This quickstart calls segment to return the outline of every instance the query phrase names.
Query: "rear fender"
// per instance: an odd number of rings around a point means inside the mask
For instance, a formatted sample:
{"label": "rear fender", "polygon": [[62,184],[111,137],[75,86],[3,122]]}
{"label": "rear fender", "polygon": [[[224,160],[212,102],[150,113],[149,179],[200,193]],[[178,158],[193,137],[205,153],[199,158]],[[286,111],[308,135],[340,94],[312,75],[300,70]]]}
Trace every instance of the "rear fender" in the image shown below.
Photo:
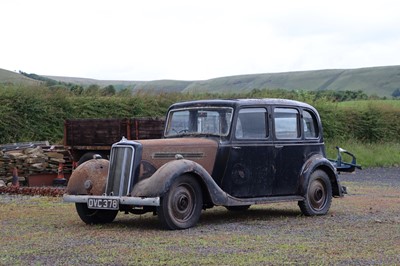
{"label": "rear fender", "polygon": [[336,197],[343,197],[343,189],[339,181],[336,169],[329,160],[324,157],[319,155],[315,155],[308,159],[304,165],[300,176],[300,180],[299,195],[305,195],[310,177],[313,172],[318,169],[323,170],[329,177],[332,187],[332,195]]}
{"label": "rear fender", "polygon": [[217,185],[213,179],[203,167],[197,163],[189,160],[182,159],[168,162],[161,167],[150,177],[141,181],[135,185],[131,194],[133,197],[161,197],[166,193],[177,178],[182,174],[191,173],[202,185],[202,187],[206,188],[209,195],[213,203],[217,205],[224,205],[227,201],[227,194]]}

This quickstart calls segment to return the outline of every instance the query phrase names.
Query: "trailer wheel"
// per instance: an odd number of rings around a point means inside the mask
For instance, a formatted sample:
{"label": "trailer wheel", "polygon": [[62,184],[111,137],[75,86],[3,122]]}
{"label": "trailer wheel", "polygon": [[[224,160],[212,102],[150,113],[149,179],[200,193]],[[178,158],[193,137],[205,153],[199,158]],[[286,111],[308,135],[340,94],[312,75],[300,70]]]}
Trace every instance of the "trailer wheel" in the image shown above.
{"label": "trailer wheel", "polygon": [[90,209],[88,208],[86,203],[76,203],[76,209],[78,214],[81,219],[81,220],[87,224],[104,224],[113,222],[118,213],[118,210],[102,210]]}
{"label": "trailer wheel", "polygon": [[321,170],[315,170],[311,175],[307,186],[307,190],[305,194],[305,200],[297,202],[303,214],[307,216],[321,215],[325,215],[328,211],[330,207],[332,199],[332,189],[331,184],[329,178],[325,172]]}
{"label": "trailer wheel", "polygon": [[188,175],[182,175],[177,178],[168,191],[161,199],[161,203],[157,210],[158,216],[163,228],[172,230],[189,228],[194,226],[198,221],[201,213],[203,201],[201,188],[198,182],[192,177]]}
{"label": "trailer wheel", "polygon": [[101,156],[100,154],[92,152],[88,152],[86,153],[79,158],[81,159],[79,159],[77,164],[80,165],[85,162],[89,160],[94,159],[95,156],[97,155]]}

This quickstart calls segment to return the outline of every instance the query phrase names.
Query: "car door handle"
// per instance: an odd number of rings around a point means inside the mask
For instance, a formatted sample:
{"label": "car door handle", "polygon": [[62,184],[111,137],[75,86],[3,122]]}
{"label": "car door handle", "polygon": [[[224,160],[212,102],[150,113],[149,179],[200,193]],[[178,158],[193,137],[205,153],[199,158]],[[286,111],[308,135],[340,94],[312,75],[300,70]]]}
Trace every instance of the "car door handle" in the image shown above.
{"label": "car door handle", "polygon": [[283,145],[275,145],[276,150],[277,149],[280,149],[284,147]]}
{"label": "car door handle", "polygon": [[236,150],[240,150],[242,148],[238,146],[233,146],[232,148]]}

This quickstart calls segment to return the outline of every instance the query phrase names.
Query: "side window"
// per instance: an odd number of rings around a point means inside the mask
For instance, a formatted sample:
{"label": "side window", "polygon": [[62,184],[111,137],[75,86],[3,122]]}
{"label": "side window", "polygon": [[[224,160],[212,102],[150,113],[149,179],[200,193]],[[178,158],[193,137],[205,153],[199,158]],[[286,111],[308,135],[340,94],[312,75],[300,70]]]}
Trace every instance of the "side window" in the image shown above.
{"label": "side window", "polygon": [[275,135],[277,139],[295,139],[300,138],[299,121],[299,113],[297,109],[291,108],[274,108],[274,113]]}
{"label": "side window", "polygon": [[309,111],[305,110],[303,110],[303,118],[304,130],[304,134],[305,138],[317,138],[319,134],[317,120],[314,114]]}
{"label": "side window", "polygon": [[239,113],[238,120],[236,125],[235,136],[238,139],[259,139],[268,137],[267,122],[266,124],[267,118],[267,112],[265,108],[246,108],[240,110]]}

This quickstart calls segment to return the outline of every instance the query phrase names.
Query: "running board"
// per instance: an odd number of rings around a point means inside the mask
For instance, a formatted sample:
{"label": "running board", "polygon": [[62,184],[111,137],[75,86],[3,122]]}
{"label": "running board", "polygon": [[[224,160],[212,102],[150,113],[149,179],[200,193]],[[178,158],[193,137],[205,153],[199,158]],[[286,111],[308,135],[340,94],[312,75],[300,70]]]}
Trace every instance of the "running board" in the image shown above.
{"label": "running board", "polygon": [[304,197],[300,196],[279,196],[269,197],[249,198],[237,198],[230,195],[228,195],[227,203],[223,206],[233,206],[252,205],[259,204],[274,203],[279,202],[298,201],[304,201],[305,199]]}

